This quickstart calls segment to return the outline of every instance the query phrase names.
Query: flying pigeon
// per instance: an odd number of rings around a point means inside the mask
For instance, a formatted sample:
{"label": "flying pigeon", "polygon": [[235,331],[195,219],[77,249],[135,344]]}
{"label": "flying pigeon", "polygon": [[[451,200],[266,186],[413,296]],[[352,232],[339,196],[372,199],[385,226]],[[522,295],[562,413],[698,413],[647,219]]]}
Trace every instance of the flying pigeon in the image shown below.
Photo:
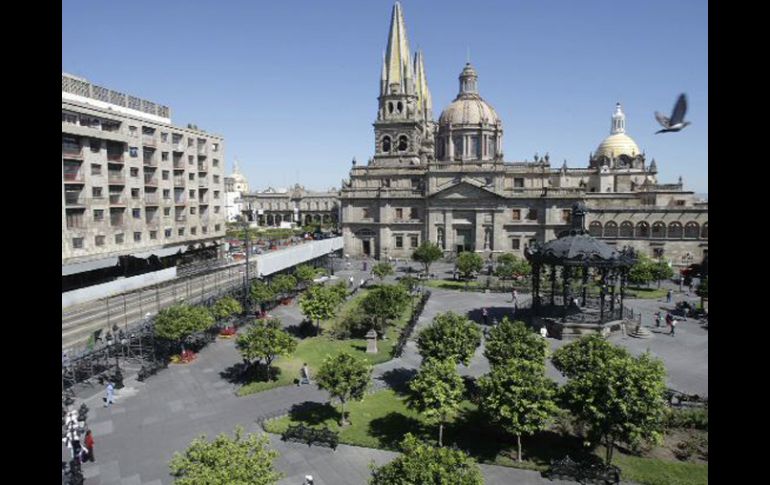
{"label": "flying pigeon", "polygon": [[687,103],[685,94],[681,94],[678,99],[675,106],[670,119],[656,111],[655,116],[657,120],[664,128],[664,129],[657,131],[656,134],[668,132],[678,132],[691,123],[688,121],[683,121],[687,108]]}

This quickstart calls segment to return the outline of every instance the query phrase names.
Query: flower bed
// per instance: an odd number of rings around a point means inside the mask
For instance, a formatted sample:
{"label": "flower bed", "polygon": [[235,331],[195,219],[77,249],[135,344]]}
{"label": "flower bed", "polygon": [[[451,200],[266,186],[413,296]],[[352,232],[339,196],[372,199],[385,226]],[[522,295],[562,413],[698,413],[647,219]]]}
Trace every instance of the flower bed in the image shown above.
{"label": "flower bed", "polygon": [[219,335],[220,337],[225,338],[230,338],[234,336],[235,336],[237,330],[235,326],[227,326],[220,330]]}
{"label": "flower bed", "polygon": [[196,353],[190,350],[184,350],[181,354],[173,355],[171,358],[171,363],[176,364],[184,364],[192,362],[197,357]]}

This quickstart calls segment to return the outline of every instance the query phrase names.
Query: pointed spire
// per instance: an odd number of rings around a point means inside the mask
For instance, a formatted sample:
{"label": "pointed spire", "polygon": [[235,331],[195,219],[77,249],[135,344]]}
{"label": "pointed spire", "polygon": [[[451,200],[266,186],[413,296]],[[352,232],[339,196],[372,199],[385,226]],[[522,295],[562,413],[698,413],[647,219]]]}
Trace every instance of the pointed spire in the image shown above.
{"label": "pointed spire", "polygon": [[381,94],[385,93],[387,89],[387,75],[386,62],[385,51],[383,51],[382,54],[382,60],[381,83]]}
{"label": "pointed spire", "polygon": [[414,70],[415,72],[415,90],[418,97],[418,110],[423,114],[426,121],[432,119],[432,98],[428,86],[424,65],[424,55],[422,51],[415,52]]}
{"label": "pointed spire", "polygon": [[655,159],[653,158],[651,163],[649,167],[649,172],[652,173],[657,173],[657,168]]}
{"label": "pointed spire", "polygon": [[412,71],[411,58],[403,15],[400,3],[396,2],[393,8],[386,57],[386,63],[387,81],[386,92],[390,94],[392,86],[399,85],[401,93],[413,94],[413,88],[414,76]]}

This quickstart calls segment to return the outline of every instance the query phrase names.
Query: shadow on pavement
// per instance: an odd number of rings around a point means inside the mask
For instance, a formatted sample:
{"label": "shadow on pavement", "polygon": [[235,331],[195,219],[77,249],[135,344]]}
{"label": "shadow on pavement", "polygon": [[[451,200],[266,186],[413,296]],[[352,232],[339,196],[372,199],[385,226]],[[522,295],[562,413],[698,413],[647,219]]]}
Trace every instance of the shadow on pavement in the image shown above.
{"label": "shadow on pavement", "polygon": [[277,380],[281,373],[281,369],[275,366],[271,366],[269,370],[269,375],[265,365],[261,363],[256,363],[248,365],[242,361],[231,366],[220,372],[220,377],[232,384],[236,384],[241,385],[256,381]]}

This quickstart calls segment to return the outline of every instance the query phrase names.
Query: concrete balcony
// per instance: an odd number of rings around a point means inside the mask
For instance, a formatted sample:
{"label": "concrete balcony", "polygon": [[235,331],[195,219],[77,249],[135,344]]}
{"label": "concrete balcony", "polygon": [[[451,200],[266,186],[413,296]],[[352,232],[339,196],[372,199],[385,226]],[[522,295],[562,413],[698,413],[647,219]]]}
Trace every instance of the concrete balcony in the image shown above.
{"label": "concrete balcony", "polygon": [[145,195],[144,199],[146,204],[158,205],[158,199],[159,201],[158,195],[157,193],[154,193],[150,194],[145,194]]}
{"label": "concrete balcony", "polygon": [[197,149],[197,154],[200,156],[207,156],[208,154],[208,146],[206,145],[199,145]]}
{"label": "concrete balcony", "polygon": [[145,175],[144,180],[145,185],[148,186],[157,186],[158,181],[157,177]]}
{"label": "concrete balcony", "polygon": [[125,198],[121,195],[123,194],[111,194],[110,193],[109,198],[110,205],[125,205]]}
{"label": "concrete balcony", "polygon": [[151,135],[143,135],[142,138],[142,144],[146,146],[150,146],[154,147],[157,146],[157,141],[155,137]]}
{"label": "concrete balcony", "polygon": [[119,184],[121,185],[125,184],[125,174],[121,173],[115,173],[113,172],[108,174],[108,182],[111,184]]}
{"label": "concrete balcony", "polygon": [[208,164],[199,162],[198,165],[198,171],[200,172],[204,172],[208,171]]}
{"label": "concrete balcony", "polygon": [[64,177],[64,181],[68,183],[84,183],[84,177],[82,173],[80,172],[72,172],[68,173],[66,171],[63,175]]}
{"label": "concrete balcony", "polygon": [[185,187],[185,182],[184,178],[176,177],[175,176],[173,183],[174,187]]}
{"label": "concrete balcony", "polygon": [[62,144],[62,154],[63,158],[78,159],[82,159],[83,157],[82,151],[82,147],[78,145],[66,144]]}
{"label": "concrete balcony", "polygon": [[187,203],[187,199],[185,197],[181,197],[179,198],[175,198],[174,201],[174,205],[184,205]]}
{"label": "concrete balcony", "polygon": [[120,163],[124,163],[124,153],[112,153],[108,152],[107,155],[107,159],[109,162]]}
{"label": "concrete balcony", "polygon": [[208,183],[207,179],[203,178],[199,178],[198,182],[198,186],[201,187],[208,187]]}
{"label": "concrete balcony", "polygon": [[186,223],[187,221],[187,216],[183,215],[181,216],[175,216],[174,220],[178,223]]}
{"label": "concrete balcony", "polygon": [[173,168],[176,169],[184,169],[185,167],[184,162],[185,161],[180,158],[176,159],[176,157],[173,161]]}
{"label": "concrete balcony", "polygon": [[143,159],[143,164],[144,166],[157,167],[157,161],[155,157],[150,157],[144,156]]}
{"label": "concrete balcony", "polygon": [[65,192],[65,206],[69,207],[72,206],[84,206],[85,202],[83,197],[81,197],[81,192]]}
{"label": "concrete balcony", "polygon": [[155,229],[159,227],[160,222],[160,218],[158,217],[154,217],[152,218],[146,219],[146,226],[149,228]]}

